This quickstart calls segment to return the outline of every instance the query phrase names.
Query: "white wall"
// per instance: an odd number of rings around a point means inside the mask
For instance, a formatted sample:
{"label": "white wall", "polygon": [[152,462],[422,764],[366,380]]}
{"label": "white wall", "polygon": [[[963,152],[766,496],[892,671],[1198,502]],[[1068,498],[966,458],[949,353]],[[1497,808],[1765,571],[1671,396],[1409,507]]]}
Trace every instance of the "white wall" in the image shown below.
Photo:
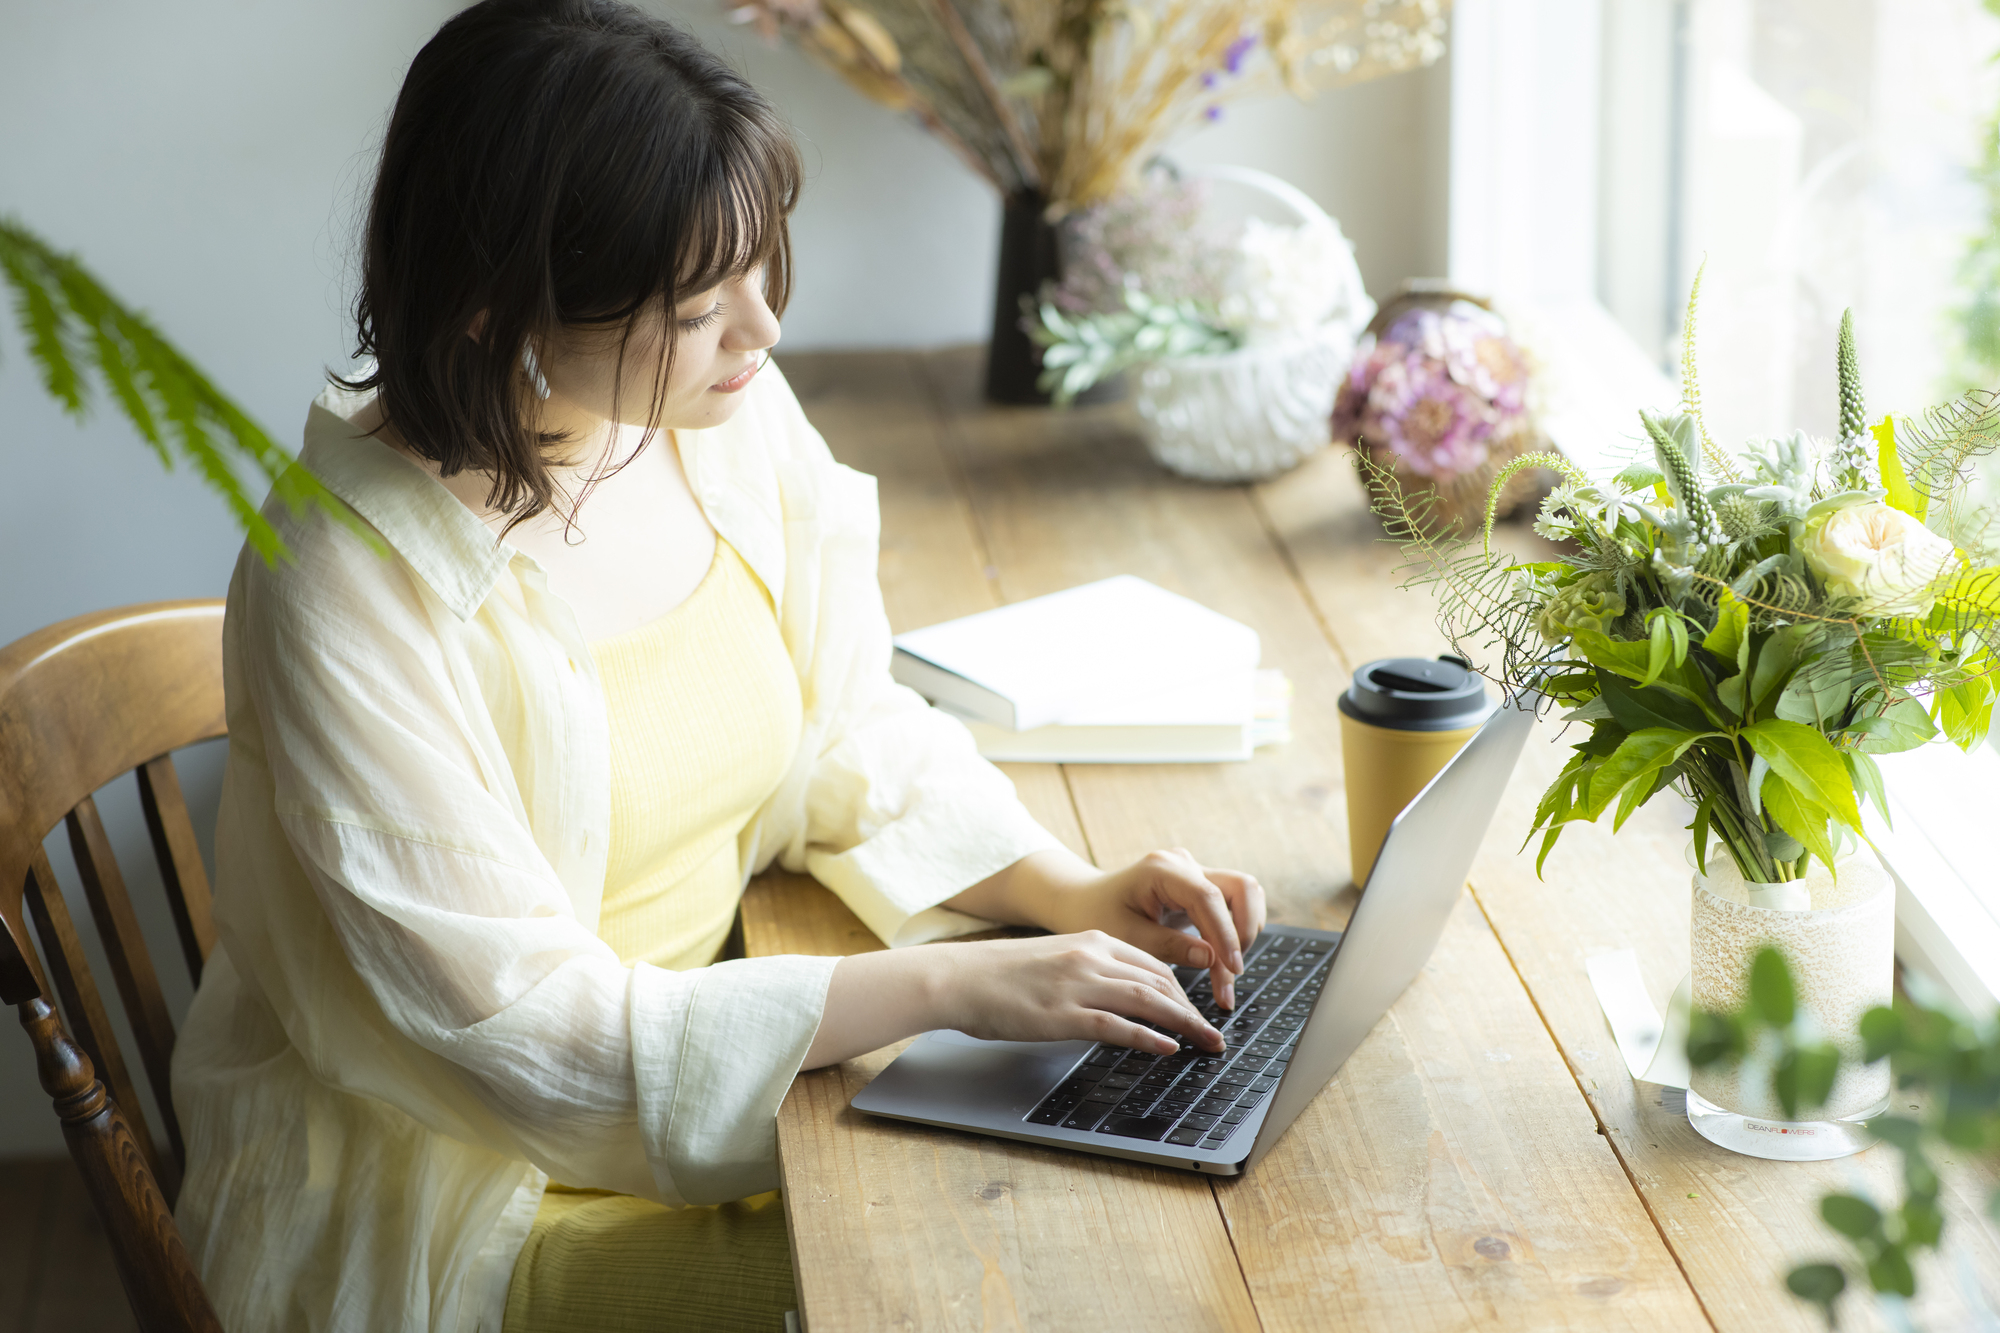
{"label": "white wall", "polygon": [[[367,188],[373,149],[407,60],[456,5],[447,0],[351,0],[343,5],[196,0],[165,6],[132,0],[0,1],[0,208],[84,259],[122,298],[152,313],[161,327],[282,442],[291,444],[326,367],[346,364],[348,263],[356,206]],[[706,0],[657,3],[729,53],[799,126],[811,175],[794,227],[800,279],[785,330],[791,348],[934,345],[982,339],[989,322],[997,204],[985,187],[919,131],[858,97],[808,61],[722,22]],[[167,476],[119,418],[102,407],[79,429],[43,396],[10,320],[0,322],[0,643],[82,611],[154,599],[221,595],[240,540],[221,505],[185,471]],[[1184,144],[1183,159],[1254,164],[1293,179],[1344,221],[1372,290],[1444,267],[1446,78],[1440,69],[1327,95],[1312,103],[1245,104]],[[25,1039],[0,1034],[0,1154],[61,1150],[53,1118],[35,1087]],[[144,835],[123,783],[107,808],[134,891],[151,900]],[[217,744],[186,757],[184,779],[199,822],[212,821],[222,758]],[[172,991],[178,965],[161,914],[156,960]]]}

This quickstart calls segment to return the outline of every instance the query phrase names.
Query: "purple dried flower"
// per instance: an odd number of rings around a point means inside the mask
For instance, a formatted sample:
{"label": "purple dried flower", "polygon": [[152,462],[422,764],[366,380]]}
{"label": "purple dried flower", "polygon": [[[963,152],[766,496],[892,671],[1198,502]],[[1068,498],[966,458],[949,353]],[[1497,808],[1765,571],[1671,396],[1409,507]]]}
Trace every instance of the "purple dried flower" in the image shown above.
{"label": "purple dried flower", "polygon": [[1234,41],[1227,49],[1225,55],[1225,66],[1228,72],[1233,75],[1240,74],[1243,62],[1248,54],[1257,44],[1257,37],[1252,34],[1245,34]]}
{"label": "purple dried flower", "polygon": [[1526,413],[1527,361],[1496,315],[1474,306],[1457,305],[1442,311],[1418,307],[1399,316],[1377,341],[1362,343],[1338,396],[1332,420],[1335,437],[1350,441],[1360,438],[1394,451],[1411,471],[1427,477],[1454,476],[1485,464],[1493,437],[1514,431]]}
{"label": "purple dried flower", "polygon": [[1222,117],[1222,110],[1219,106],[1211,105],[1204,110],[1204,118],[1210,122],[1214,122],[1219,121]]}
{"label": "purple dried flower", "polygon": [[1203,87],[1209,90],[1213,90],[1219,86],[1220,81],[1215,73],[1211,72],[1207,72],[1202,75],[1201,82]]}

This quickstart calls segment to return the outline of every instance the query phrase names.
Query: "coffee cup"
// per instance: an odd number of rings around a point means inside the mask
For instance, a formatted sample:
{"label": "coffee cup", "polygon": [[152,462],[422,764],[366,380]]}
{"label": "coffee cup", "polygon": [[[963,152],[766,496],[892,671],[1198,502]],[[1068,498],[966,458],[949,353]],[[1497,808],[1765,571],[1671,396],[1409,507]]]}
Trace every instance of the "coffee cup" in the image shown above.
{"label": "coffee cup", "polygon": [[1364,885],[1393,820],[1470,738],[1495,708],[1482,680],[1463,659],[1445,655],[1436,659],[1395,658],[1372,661],[1360,667],[1338,702],[1354,884]]}

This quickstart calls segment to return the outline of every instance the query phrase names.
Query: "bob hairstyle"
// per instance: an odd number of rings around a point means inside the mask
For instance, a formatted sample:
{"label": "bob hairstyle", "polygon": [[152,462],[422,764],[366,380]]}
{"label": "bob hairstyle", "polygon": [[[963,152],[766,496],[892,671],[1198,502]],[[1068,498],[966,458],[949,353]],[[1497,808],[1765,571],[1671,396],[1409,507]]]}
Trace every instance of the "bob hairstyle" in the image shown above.
{"label": "bob hairstyle", "polygon": [[[487,503],[515,524],[551,508],[560,488],[550,469],[551,448],[564,440],[536,428],[529,366],[539,340],[561,330],[598,328],[618,338],[618,381],[638,318],[663,298],[669,369],[679,300],[761,267],[771,309],[782,313],[791,279],[787,218],[799,194],[801,159],[787,129],[762,95],[684,31],[613,0],[483,0],[448,20],[413,61],[390,119],[367,222],[356,305],[357,354],[375,358],[372,372],[341,385],[379,391],[386,422],[448,477],[468,467],[495,478]],[[648,419],[660,416],[666,376],[660,375]]]}

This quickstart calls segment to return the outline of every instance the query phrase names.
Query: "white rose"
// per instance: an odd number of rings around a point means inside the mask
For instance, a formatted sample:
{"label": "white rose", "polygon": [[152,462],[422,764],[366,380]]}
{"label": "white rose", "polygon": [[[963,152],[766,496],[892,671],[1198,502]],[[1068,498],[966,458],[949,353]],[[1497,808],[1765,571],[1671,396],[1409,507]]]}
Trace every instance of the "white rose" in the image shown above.
{"label": "white rose", "polygon": [[1945,574],[1958,554],[1952,543],[1927,529],[1919,520],[1880,501],[1870,501],[1837,510],[1805,538],[1804,553],[1811,568],[1822,577],[1831,595],[1860,599],[1867,614],[1921,616],[1929,613],[1935,598],[1930,587]]}

